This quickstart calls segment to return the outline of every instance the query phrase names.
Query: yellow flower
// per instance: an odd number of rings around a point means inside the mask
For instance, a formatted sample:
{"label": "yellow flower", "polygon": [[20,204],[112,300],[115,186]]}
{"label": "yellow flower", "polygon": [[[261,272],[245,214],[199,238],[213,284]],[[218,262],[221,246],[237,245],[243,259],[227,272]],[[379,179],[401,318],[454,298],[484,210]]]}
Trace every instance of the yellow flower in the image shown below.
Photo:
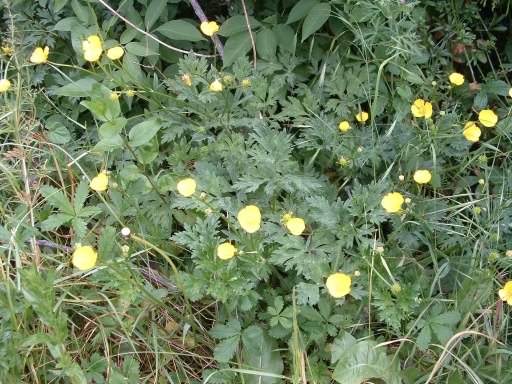
{"label": "yellow flower", "polygon": [[0,79],[0,93],[5,92],[10,89],[11,85],[11,82],[7,79]]}
{"label": "yellow flower", "polygon": [[287,228],[292,235],[299,236],[302,234],[305,229],[305,223],[303,219],[302,218],[292,217],[285,222],[285,224]]}
{"label": "yellow flower", "polygon": [[219,92],[223,90],[223,86],[221,82],[217,79],[216,80],[212,82],[209,86],[209,90],[213,92]]}
{"label": "yellow flower", "polygon": [[186,73],[181,76],[181,78],[182,82],[186,85],[190,87],[192,85],[192,81],[191,76],[187,73]]}
{"label": "yellow flower", "polygon": [[219,29],[219,25],[214,21],[205,21],[200,24],[200,28],[201,32],[207,36],[213,36]]}
{"label": "yellow flower", "polygon": [[340,298],[345,296],[350,293],[351,289],[351,278],[348,274],[337,272],[339,273],[334,273],[330,275],[327,279],[326,284],[329,294],[335,298]]}
{"label": "yellow flower", "polygon": [[489,109],[485,109],[480,111],[479,115],[479,119],[480,123],[486,127],[494,127],[498,121],[498,117],[495,113],[495,112]]}
{"label": "yellow flower", "polygon": [[90,184],[90,188],[95,191],[100,192],[107,190],[109,178],[106,171],[104,170],[103,170],[96,176],[91,180]]}
{"label": "yellow flower", "polygon": [[512,88],[510,88],[508,92],[509,97],[512,97]]}
{"label": "yellow flower", "polygon": [[[368,113],[364,111],[362,111],[355,115],[357,121],[363,123],[367,121],[369,117]],[[341,128],[340,129],[341,131]]]}
{"label": "yellow flower", "polygon": [[395,213],[400,211],[403,203],[404,203],[404,199],[401,193],[397,192],[392,192],[387,194],[383,197],[383,198],[381,202],[382,207],[389,213]]}
{"label": "yellow flower", "polygon": [[[243,79],[241,83],[242,87],[245,88],[249,88],[251,85],[251,80],[249,79]],[[512,89],[511,90],[512,92]]]}
{"label": "yellow flower", "polygon": [[401,285],[397,282],[394,282],[390,287],[391,292],[395,295],[398,295],[402,290],[402,289]]}
{"label": "yellow flower", "polygon": [[114,101],[118,100],[119,98],[119,93],[117,92],[111,92],[110,97],[111,100]]}
{"label": "yellow flower", "polygon": [[507,281],[503,288],[498,291],[499,296],[502,301],[507,302],[507,304],[512,305],[512,280],[508,280],[510,281]]}
{"label": "yellow flower", "polygon": [[121,58],[124,54],[124,50],[121,46],[118,46],[108,49],[106,54],[109,59],[112,60],[117,60]]}
{"label": "yellow flower", "polygon": [[430,182],[432,177],[431,172],[428,170],[418,170],[414,173],[413,177],[414,181],[419,184],[425,184]]}
{"label": "yellow flower", "polygon": [[479,141],[479,139],[481,135],[481,131],[479,127],[477,126],[475,122],[471,121],[470,121],[466,123],[464,127],[463,134],[467,141],[475,142]]}
{"label": "yellow flower", "polygon": [[130,89],[126,91],[126,96],[131,97],[133,97],[135,95],[135,91],[131,89]]}
{"label": "yellow flower", "polygon": [[84,52],[84,58],[86,61],[93,62],[98,61],[101,55],[103,50],[102,45],[100,38],[96,35],[91,35],[84,41],[82,41],[82,48]]}
{"label": "yellow flower", "polygon": [[463,75],[459,73],[455,72],[454,72],[449,75],[449,81],[454,85],[459,86],[463,84],[465,80]]}
{"label": "yellow flower", "polygon": [[231,243],[227,242],[220,244],[217,248],[217,256],[222,260],[228,260],[234,257],[237,250]]}
{"label": "yellow flower", "polygon": [[344,157],[340,157],[338,160],[338,164],[342,167],[343,167],[347,166],[350,162],[350,160],[349,160]]}
{"label": "yellow flower", "polygon": [[249,205],[238,211],[237,218],[242,228],[247,232],[252,234],[260,229],[261,221],[261,215],[260,211],[258,207],[254,205]]}
{"label": "yellow flower", "polygon": [[432,115],[432,104],[422,99],[416,99],[412,105],[411,106],[411,112],[413,116],[418,118],[423,117],[426,119],[431,117]]}
{"label": "yellow flower", "polygon": [[5,45],[7,46],[2,46],[2,48],[1,49],[3,54],[7,56],[12,56],[12,55],[14,52],[14,48],[11,46],[9,46]]}
{"label": "yellow flower", "polygon": [[97,254],[93,247],[89,246],[80,246],[73,252],[72,259],[72,264],[77,268],[82,271],[87,270],[93,268],[96,264]]}
{"label": "yellow flower", "polygon": [[341,121],[338,126],[339,130],[343,133],[347,133],[351,128],[351,127],[348,121]]}
{"label": "yellow flower", "polygon": [[178,193],[185,197],[188,197],[194,194],[196,189],[196,181],[192,178],[187,178],[180,180],[177,185],[177,187]]}
{"label": "yellow flower", "polygon": [[48,58],[49,52],[49,48],[47,45],[44,49],[40,47],[35,48],[30,58],[30,62],[35,64],[39,64],[46,63]]}

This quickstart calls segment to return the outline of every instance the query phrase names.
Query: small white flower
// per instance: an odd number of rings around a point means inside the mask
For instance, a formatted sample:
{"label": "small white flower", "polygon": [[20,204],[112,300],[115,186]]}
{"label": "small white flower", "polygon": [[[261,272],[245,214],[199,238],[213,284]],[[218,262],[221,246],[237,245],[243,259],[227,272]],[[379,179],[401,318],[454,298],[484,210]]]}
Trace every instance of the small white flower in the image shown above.
{"label": "small white flower", "polygon": [[130,236],[131,232],[130,228],[126,227],[123,227],[121,231],[122,236],[126,237]]}

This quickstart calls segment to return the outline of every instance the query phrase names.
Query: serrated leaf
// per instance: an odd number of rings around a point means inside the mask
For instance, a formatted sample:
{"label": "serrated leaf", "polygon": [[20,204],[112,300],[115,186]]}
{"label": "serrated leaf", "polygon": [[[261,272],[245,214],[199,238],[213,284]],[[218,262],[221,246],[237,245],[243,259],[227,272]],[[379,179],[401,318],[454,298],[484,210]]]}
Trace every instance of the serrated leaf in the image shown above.
{"label": "serrated leaf", "polygon": [[193,42],[197,41],[206,40],[205,39],[200,32],[197,27],[186,21],[182,20],[171,20],[158,27],[155,31],[156,31],[169,38],[173,40],[193,41]]}
{"label": "serrated leaf", "polygon": [[242,32],[242,33],[229,37],[226,42],[224,48],[224,57],[223,66],[226,67],[233,63],[239,58],[245,55],[251,48],[251,42],[249,34],[246,32]]}
{"label": "serrated leaf", "polygon": [[116,230],[110,226],[106,226],[103,230],[99,239],[98,244],[98,252],[99,256],[103,261],[108,260],[113,258],[112,253],[113,248],[115,244]]}
{"label": "serrated leaf", "polygon": [[345,352],[349,348],[356,343],[357,340],[348,332],[344,332],[343,337],[338,337],[333,341],[331,349],[331,364],[336,363]]}
{"label": "serrated leaf", "polygon": [[88,183],[84,181],[81,181],[76,190],[73,203],[74,209],[77,214],[79,214],[88,196],[89,188]]}
{"label": "serrated leaf", "polygon": [[322,3],[315,5],[311,8],[304,21],[302,28],[302,43],[311,35],[321,28],[326,22],[330,16],[331,6],[327,3]]}
{"label": "serrated leaf", "polygon": [[310,284],[302,282],[297,285],[297,301],[299,305],[307,305],[305,304],[313,305],[317,304],[319,300],[319,288],[317,284]]}
{"label": "serrated leaf", "polygon": [[49,231],[54,230],[58,228],[64,224],[69,222],[75,217],[64,213],[55,213],[57,214],[53,214],[41,223],[41,229],[44,231]]}
{"label": "serrated leaf", "polygon": [[427,350],[432,338],[430,327],[428,324],[423,327],[418,336],[416,340],[416,344],[418,348],[422,351],[423,351]]}
{"label": "serrated leaf", "polygon": [[231,337],[240,334],[241,330],[241,326],[239,321],[235,319],[230,319],[225,325],[221,324],[215,325],[209,332],[212,337],[219,339]]}
{"label": "serrated leaf", "polygon": [[138,124],[131,128],[129,135],[130,144],[133,148],[143,145],[147,143],[154,137],[161,127],[161,125],[158,120],[154,119],[149,119]]}
{"label": "serrated leaf", "polygon": [[215,346],[214,353],[214,357],[217,361],[222,362],[229,362],[234,355],[238,348],[240,337],[240,335],[236,335],[228,338],[223,339]]}
{"label": "serrated leaf", "polygon": [[74,209],[70,202],[67,198],[62,191],[50,186],[42,186],[40,190],[42,195],[46,199],[49,204],[58,209],[62,212],[72,216],[76,215]]}
{"label": "serrated leaf", "polygon": [[461,316],[459,312],[457,311],[448,311],[434,317],[431,321],[437,323],[446,325],[455,326],[460,320]]}

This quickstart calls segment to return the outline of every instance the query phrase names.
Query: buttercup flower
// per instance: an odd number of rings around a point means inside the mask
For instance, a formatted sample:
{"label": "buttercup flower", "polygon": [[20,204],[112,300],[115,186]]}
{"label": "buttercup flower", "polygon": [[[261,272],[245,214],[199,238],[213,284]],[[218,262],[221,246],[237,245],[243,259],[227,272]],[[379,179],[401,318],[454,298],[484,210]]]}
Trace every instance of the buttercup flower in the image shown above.
{"label": "buttercup flower", "polygon": [[303,219],[297,217],[293,217],[286,220],[285,224],[290,233],[296,236],[300,236],[303,232],[305,229],[305,223]]}
{"label": "buttercup flower", "polygon": [[49,48],[47,45],[44,49],[40,47],[35,48],[35,49],[31,55],[30,60],[31,63],[38,64],[46,63],[48,58],[49,52]]}
{"label": "buttercup flower", "polygon": [[124,50],[121,46],[118,46],[108,49],[106,54],[109,59],[112,60],[117,60],[121,58],[124,54]]}
{"label": "buttercup flower", "polygon": [[351,278],[348,274],[337,272],[339,273],[334,273],[329,276],[326,281],[326,286],[328,290],[329,294],[335,298],[340,298],[345,296],[350,293],[351,289]]}
{"label": "buttercup flower", "polygon": [[216,80],[212,82],[209,86],[209,90],[213,92],[219,92],[223,90],[223,86],[221,82],[217,79]]}
{"label": "buttercup flower", "polygon": [[189,74],[187,73],[186,73],[181,76],[181,78],[182,82],[186,85],[190,87],[192,84],[192,80]]}
{"label": "buttercup flower", "polygon": [[193,195],[196,189],[196,182],[194,179],[190,178],[186,178],[181,180],[180,180],[177,185],[177,189],[178,193],[185,197],[189,197],[189,196]]}
{"label": "buttercup flower", "polygon": [[397,192],[393,192],[386,194],[383,198],[381,202],[382,207],[389,213],[395,213],[400,211],[404,202],[404,198],[401,193]]}
{"label": "buttercup flower", "polygon": [[367,121],[369,117],[368,113],[364,111],[362,111],[355,115],[357,121],[363,123]]}
{"label": "buttercup flower", "polygon": [[89,246],[78,246],[73,253],[72,258],[72,264],[78,269],[82,271],[88,270],[92,268],[96,265],[97,258],[97,254],[93,247]]}
{"label": "buttercup flower", "polygon": [[241,83],[242,87],[245,88],[249,88],[251,85],[251,80],[249,79],[243,79]]}
{"label": "buttercup flower", "polygon": [[498,117],[495,113],[495,112],[489,109],[484,109],[479,112],[479,119],[480,123],[486,127],[494,127],[498,121]]}
{"label": "buttercup flower", "polygon": [[351,127],[348,121],[341,121],[338,126],[339,130],[343,133],[347,133],[351,128]]}
{"label": "buttercup flower", "polygon": [[91,35],[84,41],[82,41],[82,48],[84,52],[84,58],[86,61],[93,62],[98,61],[103,51],[101,39],[96,35]]}
{"label": "buttercup flower", "polygon": [[247,232],[252,234],[260,229],[261,221],[261,215],[260,211],[258,207],[254,205],[249,205],[238,211],[237,218],[242,228]]}
{"label": "buttercup flower", "polygon": [[231,243],[227,242],[220,244],[217,248],[217,256],[222,260],[228,260],[234,257],[237,250]]}
{"label": "buttercup flower", "polygon": [[466,123],[464,127],[463,134],[467,141],[475,142],[479,141],[482,132],[475,122],[471,121],[470,121]]}
{"label": "buttercup flower", "polygon": [[449,81],[454,85],[459,86],[463,84],[465,80],[463,75],[459,73],[455,72],[454,72],[449,75]]}
{"label": "buttercup flower", "polygon": [[418,118],[422,117],[426,119],[431,117],[432,115],[432,104],[422,99],[416,99],[412,105],[411,106],[411,112],[413,116]]}
{"label": "buttercup flower", "polygon": [[219,25],[214,21],[205,21],[200,24],[200,28],[201,32],[207,36],[213,36],[219,29]]}
{"label": "buttercup flower", "polygon": [[512,280],[508,280],[510,281],[507,281],[503,288],[498,291],[499,296],[502,301],[507,302],[507,304],[512,305]]}
{"label": "buttercup flower", "polygon": [[0,79],[0,93],[6,92],[6,91],[10,89],[11,85],[11,82],[7,79]]}
{"label": "buttercup flower", "polygon": [[114,91],[114,93],[113,91],[110,95],[110,99],[113,101],[115,101],[119,99],[119,93]]}
{"label": "buttercup flower", "polygon": [[6,56],[12,56],[13,52],[14,54],[14,48],[12,46],[4,45],[6,46],[2,46],[1,49],[2,53]]}
{"label": "buttercup flower", "polygon": [[107,190],[108,186],[109,178],[106,171],[104,170],[103,170],[96,176],[91,180],[90,184],[89,184],[91,189],[95,191],[100,192]]}
{"label": "buttercup flower", "polygon": [[428,170],[418,170],[414,173],[413,177],[414,181],[419,184],[425,184],[430,182],[432,177],[431,172]]}

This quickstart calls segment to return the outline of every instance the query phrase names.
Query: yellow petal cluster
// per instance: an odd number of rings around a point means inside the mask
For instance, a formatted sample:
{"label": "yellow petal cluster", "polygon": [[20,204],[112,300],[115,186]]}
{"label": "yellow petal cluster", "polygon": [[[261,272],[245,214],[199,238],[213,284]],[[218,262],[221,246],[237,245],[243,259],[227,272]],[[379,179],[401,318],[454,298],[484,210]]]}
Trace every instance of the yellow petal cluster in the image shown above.
{"label": "yellow petal cluster", "polygon": [[35,64],[39,64],[46,63],[48,58],[49,52],[49,47],[47,46],[43,48],[39,47],[35,48],[31,55],[30,60],[31,63]]}
{"label": "yellow petal cluster", "polygon": [[348,121],[341,121],[338,126],[339,130],[343,133],[347,133],[351,128],[351,127]]}
{"label": "yellow petal cluster", "polygon": [[326,282],[326,286],[330,295],[335,298],[340,298],[345,296],[351,292],[351,277],[344,273],[338,272],[332,274],[327,278]]}
{"label": "yellow petal cluster", "polygon": [[223,86],[220,80],[216,79],[216,80],[212,82],[209,86],[209,90],[213,92],[220,92],[223,90]]}
{"label": "yellow petal cluster", "polygon": [[367,112],[363,111],[362,111],[355,115],[357,121],[361,123],[363,123],[367,121],[369,117],[369,114]]}
{"label": "yellow petal cluster", "polygon": [[91,62],[95,62],[99,60],[103,51],[102,43],[98,35],[90,35],[86,40],[82,41],[82,49],[84,53],[84,60]]}
{"label": "yellow petal cluster", "polygon": [[106,171],[104,170],[92,179],[89,185],[91,189],[97,192],[101,192],[107,190],[108,186],[109,178]]}
{"label": "yellow petal cluster", "polygon": [[228,260],[234,257],[236,253],[237,249],[231,243],[227,242],[226,242],[219,245],[218,244],[217,251],[217,256],[222,260]]}
{"label": "yellow petal cluster", "polygon": [[203,34],[210,37],[217,33],[219,29],[219,25],[214,21],[205,21],[200,24],[200,29]]}
{"label": "yellow petal cluster", "polygon": [[507,281],[503,288],[498,291],[499,296],[502,301],[507,302],[507,304],[512,305],[512,280],[508,280],[510,281]]}
{"label": "yellow petal cluster", "polygon": [[386,194],[383,198],[381,202],[382,207],[389,213],[395,213],[400,211],[404,202],[404,198],[402,194],[398,192],[393,192]]}
{"label": "yellow petal cluster", "polygon": [[416,99],[412,105],[411,106],[411,113],[412,113],[414,117],[420,118],[422,117],[426,119],[431,117],[432,115],[432,104],[429,102],[422,99]]}
{"label": "yellow petal cluster", "polygon": [[252,234],[259,230],[261,225],[261,215],[260,211],[258,207],[254,205],[248,205],[240,210],[237,215],[237,218],[242,228],[247,232]]}
{"label": "yellow petal cluster", "polygon": [[493,127],[497,124],[498,120],[498,117],[495,112],[489,109],[484,109],[479,112],[479,120],[482,125],[486,127]]}
{"label": "yellow petal cluster", "polygon": [[14,48],[13,47],[8,45],[5,45],[1,47],[1,49],[2,53],[6,56],[12,56],[14,52]]}
{"label": "yellow petal cluster", "polygon": [[106,54],[109,59],[112,60],[117,60],[121,58],[124,54],[124,50],[121,46],[117,46],[107,50]]}
{"label": "yellow petal cluster", "polygon": [[242,87],[245,88],[249,88],[251,85],[251,80],[249,79],[243,79],[241,83]]}
{"label": "yellow petal cluster", "polygon": [[299,236],[304,232],[305,228],[305,223],[303,219],[298,217],[294,217],[289,213],[284,215],[283,214],[282,221],[284,223],[288,230],[292,235]]}
{"label": "yellow petal cluster", "polygon": [[8,91],[11,87],[11,82],[7,79],[0,79],[0,93],[2,93]]}
{"label": "yellow petal cluster", "polygon": [[430,182],[432,178],[431,172],[428,170],[418,170],[414,173],[413,177],[414,181],[419,184],[425,184]]}
{"label": "yellow petal cluster", "polygon": [[480,129],[476,124],[475,122],[471,121],[470,121],[465,124],[463,132],[463,135],[466,139],[467,140],[471,142],[478,142],[482,133]]}
{"label": "yellow petal cluster", "polygon": [[465,80],[464,75],[461,74],[457,72],[454,72],[449,75],[449,81],[454,85],[459,86],[463,84]]}
{"label": "yellow petal cluster", "polygon": [[97,253],[92,246],[80,246],[73,252],[72,259],[72,264],[78,269],[82,271],[91,269],[96,265],[97,257]]}
{"label": "yellow petal cluster", "polygon": [[178,193],[185,197],[189,197],[195,193],[196,189],[196,181],[192,178],[186,178],[181,180],[180,180],[177,185],[177,189]]}

